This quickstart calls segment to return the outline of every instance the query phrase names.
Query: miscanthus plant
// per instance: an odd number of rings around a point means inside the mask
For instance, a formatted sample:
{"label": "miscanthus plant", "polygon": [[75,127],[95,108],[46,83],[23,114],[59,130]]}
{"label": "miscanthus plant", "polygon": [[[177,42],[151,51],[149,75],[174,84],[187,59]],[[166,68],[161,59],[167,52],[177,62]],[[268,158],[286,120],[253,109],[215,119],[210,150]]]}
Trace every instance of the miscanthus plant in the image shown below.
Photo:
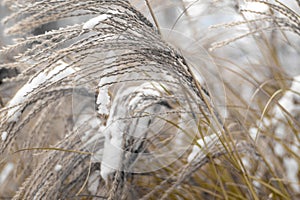
{"label": "miscanthus plant", "polygon": [[[0,177],[0,198],[17,199],[298,199],[300,194],[299,177],[299,103],[300,78],[294,73],[289,73],[280,49],[295,50],[298,56],[299,14],[286,3],[275,1],[248,1],[244,3],[237,1],[164,1],[127,1],[105,0],[33,1],[27,0],[11,1],[7,0],[3,2],[13,13],[4,20],[6,34],[16,37],[15,44],[1,48],[1,72],[9,73],[1,78],[0,93],[1,172]],[[227,23],[209,27],[209,34],[202,34],[196,23],[201,14],[214,12],[208,8],[218,9],[227,6],[232,15],[239,16]],[[176,36],[174,41],[166,42],[184,20],[190,31],[188,38],[196,44],[200,37],[206,38],[201,43],[207,57],[194,58],[191,45],[186,49],[180,49],[181,38]],[[165,30],[158,9],[181,10],[174,18],[169,29]],[[246,58],[242,57],[252,52],[260,56]],[[299,9],[299,1],[293,1],[295,8]],[[199,9],[196,14],[190,11],[193,7]],[[217,76],[221,79],[216,82],[211,81]],[[228,29],[229,33],[219,29]]]}

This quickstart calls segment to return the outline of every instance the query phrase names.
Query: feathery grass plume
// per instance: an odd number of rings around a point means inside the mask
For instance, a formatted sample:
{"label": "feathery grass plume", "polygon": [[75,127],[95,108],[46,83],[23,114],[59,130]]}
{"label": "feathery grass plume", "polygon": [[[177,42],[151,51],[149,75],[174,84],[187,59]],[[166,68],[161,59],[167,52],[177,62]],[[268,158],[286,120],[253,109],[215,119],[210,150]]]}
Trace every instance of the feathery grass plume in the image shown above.
{"label": "feathery grass plume", "polygon": [[[236,22],[231,22],[224,24],[213,26],[210,28],[228,28],[243,25],[247,25],[253,28],[250,28],[250,32],[228,39],[224,41],[213,43],[211,49],[212,51],[218,48],[225,46],[242,38],[253,35],[256,33],[259,33],[263,31],[271,31],[273,30],[288,31],[292,32],[300,36],[300,26],[299,28],[300,19],[299,14],[295,11],[283,3],[279,1],[275,1],[272,3],[266,0],[247,0],[245,6],[240,8],[240,13],[244,16],[244,20]],[[264,23],[264,26],[256,25],[260,23]],[[296,1],[298,4],[299,6],[299,1]]]}
{"label": "feathery grass plume", "polygon": [[[25,37],[17,43],[2,50],[1,54],[8,54],[17,48],[20,52],[14,63],[2,63],[2,68],[9,67],[13,64],[21,73],[14,79],[26,81],[0,111],[1,117],[0,123],[2,138],[0,150],[3,164],[11,162],[15,166],[14,173],[20,175],[11,180],[16,187],[2,194],[13,196],[13,199],[64,199],[89,196],[94,197],[100,196],[110,199],[139,198],[150,192],[143,185],[152,179],[153,187],[167,188],[160,194],[164,197],[176,195],[177,186],[182,184],[194,171],[224,154],[224,149],[218,135],[212,144],[202,146],[201,156],[195,156],[195,161],[184,164],[195,138],[202,138],[209,134],[222,133],[222,126],[215,112],[208,93],[196,80],[185,60],[182,56],[161,39],[157,31],[149,21],[127,1],[102,0],[96,1],[26,1],[4,1],[16,12],[2,21],[9,26],[6,30],[7,34]],[[40,35],[32,35],[35,29],[51,22],[59,22],[65,25],[57,29],[50,30]],[[163,180],[176,176],[182,177],[173,183],[165,185]],[[231,145],[224,145],[227,149]],[[221,145],[218,149],[215,144]]]}

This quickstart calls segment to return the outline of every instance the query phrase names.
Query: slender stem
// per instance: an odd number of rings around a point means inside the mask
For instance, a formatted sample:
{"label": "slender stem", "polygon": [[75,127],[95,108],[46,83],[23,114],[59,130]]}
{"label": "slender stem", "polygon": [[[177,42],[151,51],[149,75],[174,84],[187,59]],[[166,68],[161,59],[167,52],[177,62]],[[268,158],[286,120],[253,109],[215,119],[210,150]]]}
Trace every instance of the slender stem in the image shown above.
{"label": "slender stem", "polygon": [[156,18],[152,8],[148,0],[145,0],[146,3],[151,15],[156,26],[159,34],[161,35],[161,33],[158,22]]}

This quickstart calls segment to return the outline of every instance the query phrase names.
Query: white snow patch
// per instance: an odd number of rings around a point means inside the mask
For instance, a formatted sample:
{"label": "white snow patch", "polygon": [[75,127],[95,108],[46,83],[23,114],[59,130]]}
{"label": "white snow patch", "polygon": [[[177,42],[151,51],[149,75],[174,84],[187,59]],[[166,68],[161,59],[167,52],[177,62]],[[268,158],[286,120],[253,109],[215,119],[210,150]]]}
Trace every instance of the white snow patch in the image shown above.
{"label": "white snow patch", "polygon": [[59,171],[62,169],[62,165],[58,164],[57,164],[54,169],[54,170],[58,172]]}
{"label": "white snow patch", "polygon": [[248,157],[243,157],[242,159],[241,157],[240,169],[244,171],[245,173],[249,170],[250,170],[252,166],[250,161]]}
{"label": "white snow patch", "polygon": [[263,122],[264,126],[268,127],[269,126],[271,125],[271,121],[267,118],[263,118]]}
{"label": "white snow patch", "polygon": [[108,179],[108,175],[119,169],[120,163],[121,163],[122,147],[123,134],[121,130],[124,130],[125,124],[120,121],[114,122],[114,123],[109,120],[107,125],[108,127],[104,132],[105,136],[105,140],[102,159],[101,164],[101,176],[106,182]]}
{"label": "white snow patch", "polygon": [[198,155],[204,154],[202,153],[206,154],[206,152],[202,149],[206,149],[204,148],[211,142],[215,141],[217,139],[217,135],[213,134],[213,135],[206,136],[202,139],[197,140],[198,145],[193,145],[193,147],[192,151],[189,155],[187,160],[190,164]]}
{"label": "white snow patch", "polygon": [[285,124],[280,123],[276,128],[275,133],[278,138],[282,139],[286,137],[286,130],[287,132]]}
{"label": "white snow patch", "polygon": [[299,192],[300,190],[300,186],[298,182],[298,176],[297,176],[299,168],[298,162],[293,158],[286,157],[283,161],[284,163],[285,168],[287,173],[287,177],[289,180],[287,181],[291,182],[291,185],[295,191]]}
{"label": "white snow patch", "polygon": [[136,89],[133,93],[137,93],[130,101],[128,105],[129,106],[129,110],[135,110],[136,108],[140,103],[142,99],[146,96],[155,96],[159,97],[160,96],[164,93],[166,93],[165,89],[167,89],[163,85],[157,82],[147,82],[138,87]]}
{"label": "white snow patch", "polygon": [[258,133],[258,129],[254,127],[253,127],[249,129],[249,133],[251,138],[254,140],[256,139]]}
{"label": "white snow patch", "polygon": [[260,188],[261,187],[261,183],[257,181],[254,181],[252,182],[255,187]]}
{"label": "white snow patch", "polygon": [[[98,94],[96,103],[98,106],[98,113],[100,114],[109,115],[111,106],[111,98],[109,94],[109,91],[110,85],[105,85],[107,84],[116,81],[116,77],[112,76],[106,76],[104,75],[108,74],[112,72],[109,70],[104,70],[101,76],[104,76],[104,77],[100,79],[98,86],[99,86],[99,94]],[[109,52],[109,56],[111,56],[114,54],[110,53]],[[113,63],[113,58],[112,61]]]}
{"label": "white snow patch", "polygon": [[244,156],[241,160],[241,161],[246,169],[251,169],[252,166],[249,160],[249,158],[245,157]]}
{"label": "white snow patch", "polygon": [[291,88],[292,90],[299,91],[300,87],[300,75],[298,76],[293,77],[293,82]]}
{"label": "white snow patch", "polygon": [[[105,106],[101,111],[99,106],[99,112],[106,112],[105,108],[109,108],[111,113],[114,115],[110,115],[107,122],[106,129],[104,132],[105,136],[105,141],[102,160],[101,167],[101,175],[104,180],[107,181],[109,174],[110,174],[119,169],[121,161],[121,157],[123,153],[122,147],[123,135],[123,131],[126,130],[127,122],[119,119],[119,118],[127,116],[127,110],[132,114],[136,111],[140,112],[141,106],[145,106],[147,108],[143,111],[152,113],[154,108],[151,106],[148,107],[146,102],[142,100],[147,96],[161,96],[162,93],[165,93],[164,89],[161,84],[154,82],[148,82],[144,83],[139,86],[135,87],[127,87],[123,90],[119,88],[119,93],[116,93],[114,97],[113,95],[114,101],[111,105],[108,95],[108,90],[102,85],[109,80],[102,79],[99,85],[101,90],[103,90],[103,93],[99,92],[97,103],[100,106]],[[145,132],[149,127],[149,118],[146,117],[132,122],[133,123],[138,123],[130,128],[127,134],[129,134],[135,137],[140,138]],[[160,129],[162,128],[164,124],[158,120],[154,122],[157,128]],[[126,107],[120,106],[125,97],[128,97],[125,99]],[[160,131],[153,128],[155,127],[151,127],[151,130],[155,132]]]}
{"label": "white snow patch", "polygon": [[282,144],[278,143],[276,143],[274,149],[275,154],[278,156],[282,157],[286,152]]}
{"label": "white snow patch", "polygon": [[263,130],[265,126],[266,127],[267,127],[271,125],[271,121],[269,119],[265,118],[263,118],[261,122],[260,120],[256,122],[257,127],[259,130]]}
{"label": "white snow patch", "polygon": [[7,178],[13,169],[14,168],[14,164],[12,163],[7,163],[0,174],[0,184],[4,183],[4,182]]}
{"label": "white snow patch", "polygon": [[[299,93],[300,89],[300,76],[295,76],[292,84],[290,88],[283,96],[278,102],[285,110],[293,116],[297,115],[299,113],[300,105],[300,97]],[[272,124],[274,124],[279,123],[278,124],[275,131],[276,136],[280,138],[285,138],[287,129],[286,130],[286,126],[283,122],[278,123],[279,120],[285,119],[287,117],[283,110],[278,106],[277,105],[274,109],[273,114],[274,112],[274,117],[272,120]]]}
{"label": "white snow patch", "polygon": [[21,114],[21,104],[23,103],[31,97],[31,92],[32,92],[44,83],[46,82],[51,83],[51,82],[55,82],[75,72],[76,71],[70,68],[67,68],[67,64],[62,61],[58,61],[56,66],[55,67],[55,68],[48,72],[44,73],[44,72],[40,73],[35,77],[31,80],[30,80],[20,89],[18,91],[13,98],[9,102],[7,107],[11,107],[10,108],[7,113],[8,118],[7,122],[13,122],[18,120]]}
{"label": "white snow patch", "polygon": [[[296,104],[293,102],[300,102],[300,97],[299,93],[300,89],[300,76],[295,76],[292,84],[289,91],[287,91],[282,98],[278,101],[281,106],[288,112],[293,114],[293,111],[297,109],[297,106],[299,109],[299,104],[296,103]],[[275,109],[275,115],[277,119],[281,119],[284,118],[284,114],[280,107],[278,105]]]}
{"label": "white snow patch", "polygon": [[100,15],[91,19],[84,23],[83,27],[81,28],[86,29],[92,29],[101,22],[111,17],[112,16],[107,14],[104,14]]}
{"label": "white snow patch", "polygon": [[103,155],[103,149],[99,149],[98,151],[94,152],[93,153],[91,158],[91,162],[94,163],[98,163],[102,161]]}
{"label": "white snow patch", "polygon": [[2,131],[1,137],[2,141],[5,141],[8,135],[8,134],[5,130],[3,133]]}
{"label": "white snow patch", "polygon": [[99,93],[97,97],[97,102],[95,102],[99,105],[98,108],[98,113],[100,114],[109,115],[110,104],[111,100],[108,89],[108,87],[104,87],[99,90]]}
{"label": "white snow patch", "polygon": [[111,14],[115,15],[118,14],[123,14],[119,12],[120,11],[114,10],[109,10],[108,13]]}
{"label": "white snow patch", "polygon": [[[80,125],[84,125],[85,127],[88,126],[89,128],[84,134],[81,138],[83,142],[84,141],[87,141],[92,136],[90,135],[95,133],[95,129],[99,129],[101,126],[101,120],[94,115],[92,116],[86,116],[86,121],[84,121],[84,118],[80,118],[80,122],[77,123]],[[102,133],[101,131],[98,133]]]}
{"label": "white snow patch", "polygon": [[291,152],[298,153],[300,149],[298,148],[300,147],[299,144],[293,144],[295,145],[291,145],[290,149],[293,151]]}
{"label": "white snow patch", "polygon": [[95,194],[97,193],[100,182],[100,172],[101,171],[97,170],[93,172],[90,176],[88,180],[88,189],[90,193],[91,191],[91,194]]}

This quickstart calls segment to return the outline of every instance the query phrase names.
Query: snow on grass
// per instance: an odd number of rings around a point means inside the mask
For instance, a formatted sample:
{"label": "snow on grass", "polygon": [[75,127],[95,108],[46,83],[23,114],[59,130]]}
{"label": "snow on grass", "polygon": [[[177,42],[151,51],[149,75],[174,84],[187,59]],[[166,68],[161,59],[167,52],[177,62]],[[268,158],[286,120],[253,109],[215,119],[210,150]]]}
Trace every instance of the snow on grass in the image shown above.
{"label": "snow on grass", "polygon": [[58,172],[59,171],[62,169],[62,165],[58,164],[54,167],[54,170]]}
{"label": "snow on grass", "polygon": [[96,17],[91,19],[84,23],[82,29],[92,29],[103,21],[111,17],[112,16],[107,14],[103,14],[101,15],[100,15]]}
{"label": "snow on grass", "polygon": [[[300,76],[296,76],[293,80],[292,84],[290,88],[283,96],[278,102],[292,117],[296,117],[300,112]],[[299,163],[293,158],[285,156],[283,160],[284,165],[286,170],[286,175],[288,179],[291,183],[292,188],[298,193],[300,190],[299,182],[298,181]],[[276,127],[275,132],[276,136],[280,138],[285,138],[287,130],[285,123],[278,121],[283,120],[287,118],[287,116],[282,109],[277,105],[274,112],[275,115],[274,124],[277,123],[281,123]],[[293,151],[297,156],[299,153],[299,145],[297,148],[297,136],[295,136],[295,140],[296,146],[295,144],[290,147],[291,151]],[[284,149],[280,148],[277,143],[275,150],[276,153],[283,154],[284,157]]]}
{"label": "snow on grass", "polygon": [[121,156],[123,151],[122,148],[122,144],[123,134],[122,130],[124,130],[125,125],[126,124],[121,121],[117,121],[119,122],[112,123],[104,132],[105,136],[105,141],[101,165],[101,176],[106,182],[108,179],[109,175],[116,171],[119,167],[121,162]]}
{"label": "snow on grass", "polygon": [[111,101],[108,89],[108,87],[104,87],[99,90],[99,93],[97,97],[97,102],[95,102],[99,105],[98,108],[98,113],[102,115],[108,115],[109,113],[110,106],[109,106]]}
{"label": "snow on grass", "polygon": [[[98,106],[98,113],[101,115],[109,115],[110,110],[111,106],[111,98],[109,94],[109,88],[110,86],[105,84],[107,84],[116,81],[115,79],[117,78],[113,77],[110,77],[112,76],[106,77],[104,75],[104,77],[100,79],[98,86],[99,86],[99,91],[96,102]],[[103,74],[107,74],[111,72],[110,70],[105,70],[104,69]]]}
{"label": "snow on grass", "polygon": [[[287,132],[286,124],[280,121],[284,120],[287,118],[287,114],[285,112],[289,113],[292,116],[297,116],[300,112],[300,92],[299,94],[300,88],[300,76],[295,76],[294,79],[290,88],[282,97],[278,102],[281,106],[276,106],[273,112],[274,112],[274,117],[272,121],[273,125],[277,124],[276,126],[275,133],[277,137],[281,138],[285,138],[286,136],[286,130]],[[283,106],[284,110],[281,108]]]}
{"label": "snow on grass", "polygon": [[12,163],[7,163],[3,169],[0,174],[0,184],[4,183],[4,182],[12,171],[14,167],[14,164]]}
{"label": "snow on grass", "polygon": [[[278,102],[286,111],[292,114],[296,114],[299,113],[300,109],[299,107],[300,103],[300,76],[295,76],[294,79],[290,88]],[[278,119],[284,119],[285,117],[285,115],[281,108],[278,105],[275,109],[275,118]]]}
{"label": "snow on grass", "polygon": [[7,137],[8,134],[5,130],[3,133],[2,131],[1,137],[2,141],[5,141]]}
{"label": "snow on grass", "polygon": [[[270,120],[266,118],[263,118],[262,121],[257,121],[256,126],[257,127],[252,127],[249,129],[249,133],[252,139],[256,139],[257,135],[258,132],[266,127],[272,126],[276,126],[275,133],[278,138],[284,139],[286,136],[287,129],[286,124],[284,121],[288,116],[286,112],[290,114],[292,116],[297,116],[300,112],[300,76],[296,76],[293,80],[292,84],[289,90],[287,90],[283,96],[282,96],[278,102],[279,106],[278,105],[274,107],[273,111],[274,117]],[[276,146],[276,152],[279,154],[277,155],[281,154],[282,149],[280,146]]]}
{"label": "snow on grass", "polygon": [[[252,127],[249,129],[249,133],[252,139],[256,139],[258,131],[270,127],[268,126],[274,127],[274,133],[276,136],[276,138],[285,140],[285,139],[289,138],[290,129],[289,124],[286,120],[290,117],[297,117],[300,112],[300,76],[295,76],[291,86],[278,101],[278,105],[276,105],[272,111],[274,117],[270,120],[265,119],[261,122],[257,122],[257,127]],[[285,168],[285,175],[288,180],[295,191],[299,192],[300,188],[297,176],[299,169],[299,165],[297,161],[293,158],[287,156],[288,150],[284,146],[282,141],[274,141],[273,145],[273,149],[276,156],[283,158],[283,164]],[[289,151],[294,152],[297,156],[299,153],[299,144],[296,136],[293,135],[294,140],[293,144],[289,144]],[[269,165],[273,168],[273,163],[271,158],[267,157]]]}
{"label": "snow on grass", "polygon": [[250,136],[253,140],[256,140],[258,132],[258,129],[255,127],[251,127],[248,132],[249,132]]}
{"label": "snow on grass", "polygon": [[93,134],[95,129],[101,129],[101,120],[94,115],[92,114],[88,115],[87,113],[86,116],[82,116],[79,120],[81,121],[77,122],[77,124],[83,126],[81,125],[88,126],[89,128],[89,130],[85,131],[85,134],[81,137],[82,141],[86,141],[91,138],[91,134]]}
{"label": "snow on grass", "polygon": [[90,194],[95,194],[97,193],[100,182],[100,172],[101,171],[97,170],[93,172],[90,176],[88,180],[88,191],[92,193]]}
{"label": "snow on grass", "polygon": [[55,67],[55,68],[51,70],[47,73],[41,72],[43,73],[40,73],[31,80],[30,80],[21,88],[18,91],[10,101],[7,107],[11,107],[10,108],[7,113],[8,118],[7,122],[14,122],[18,121],[19,117],[20,117],[21,113],[22,104],[27,101],[31,97],[31,93],[35,90],[40,86],[46,82],[48,83],[52,83],[64,78],[71,74],[75,72],[72,68],[67,68],[67,64],[61,61],[59,61]]}
{"label": "snow on grass", "polygon": [[[108,119],[106,127],[104,131],[105,141],[102,160],[101,167],[101,176],[106,182],[110,173],[111,174],[115,171],[119,169],[121,161],[121,157],[123,153],[122,147],[123,135],[128,123],[122,120],[115,120],[119,118],[127,116],[128,112],[134,115],[136,111],[138,114],[142,108],[147,107],[145,112],[150,111],[148,112],[153,113],[152,109],[156,106],[162,107],[162,105],[153,105],[149,106],[149,102],[145,100],[145,97],[149,96],[153,97],[154,96],[160,97],[165,91],[161,84],[154,82],[147,82],[137,87],[130,87],[117,94],[116,95],[110,109],[111,114]],[[149,130],[150,125],[149,122],[151,122],[149,118],[145,117],[146,118],[140,118],[136,121],[132,121],[132,123],[136,122],[136,124],[130,128],[127,134],[139,138],[143,137],[146,131]],[[98,97],[97,103],[103,106],[107,106],[111,103],[109,97],[107,88],[100,86],[105,83],[109,80],[103,79],[99,85],[100,87],[100,91]],[[125,101],[125,105],[120,105],[119,99],[123,101],[125,97],[129,98]],[[107,108],[103,107],[102,110],[98,106],[99,112],[103,113],[103,111]],[[161,126],[156,126],[160,129],[163,125]],[[153,131],[160,131],[158,130],[152,130]]]}
{"label": "snow on grass", "polygon": [[190,163],[195,160],[196,160],[199,155],[206,155],[208,151],[207,147],[210,146],[209,143],[215,143],[216,139],[218,138],[217,135],[213,134],[214,135],[210,135],[206,136],[202,139],[197,140],[197,145],[193,145],[193,147],[192,151],[189,155],[187,161]]}
{"label": "snow on grass", "polygon": [[285,157],[283,161],[287,174],[288,181],[292,183],[291,184],[294,190],[298,192],[300,191],[300,186],[298,180],[298,176],[299,166],[297,161],[293,158]]}
{"label": "snow on grass", "polygon": [[286,152],[282,144],[281,144],[277,142],[276,141],[274,148],[274,153],[278,156],[283,157],[284,156]]}

